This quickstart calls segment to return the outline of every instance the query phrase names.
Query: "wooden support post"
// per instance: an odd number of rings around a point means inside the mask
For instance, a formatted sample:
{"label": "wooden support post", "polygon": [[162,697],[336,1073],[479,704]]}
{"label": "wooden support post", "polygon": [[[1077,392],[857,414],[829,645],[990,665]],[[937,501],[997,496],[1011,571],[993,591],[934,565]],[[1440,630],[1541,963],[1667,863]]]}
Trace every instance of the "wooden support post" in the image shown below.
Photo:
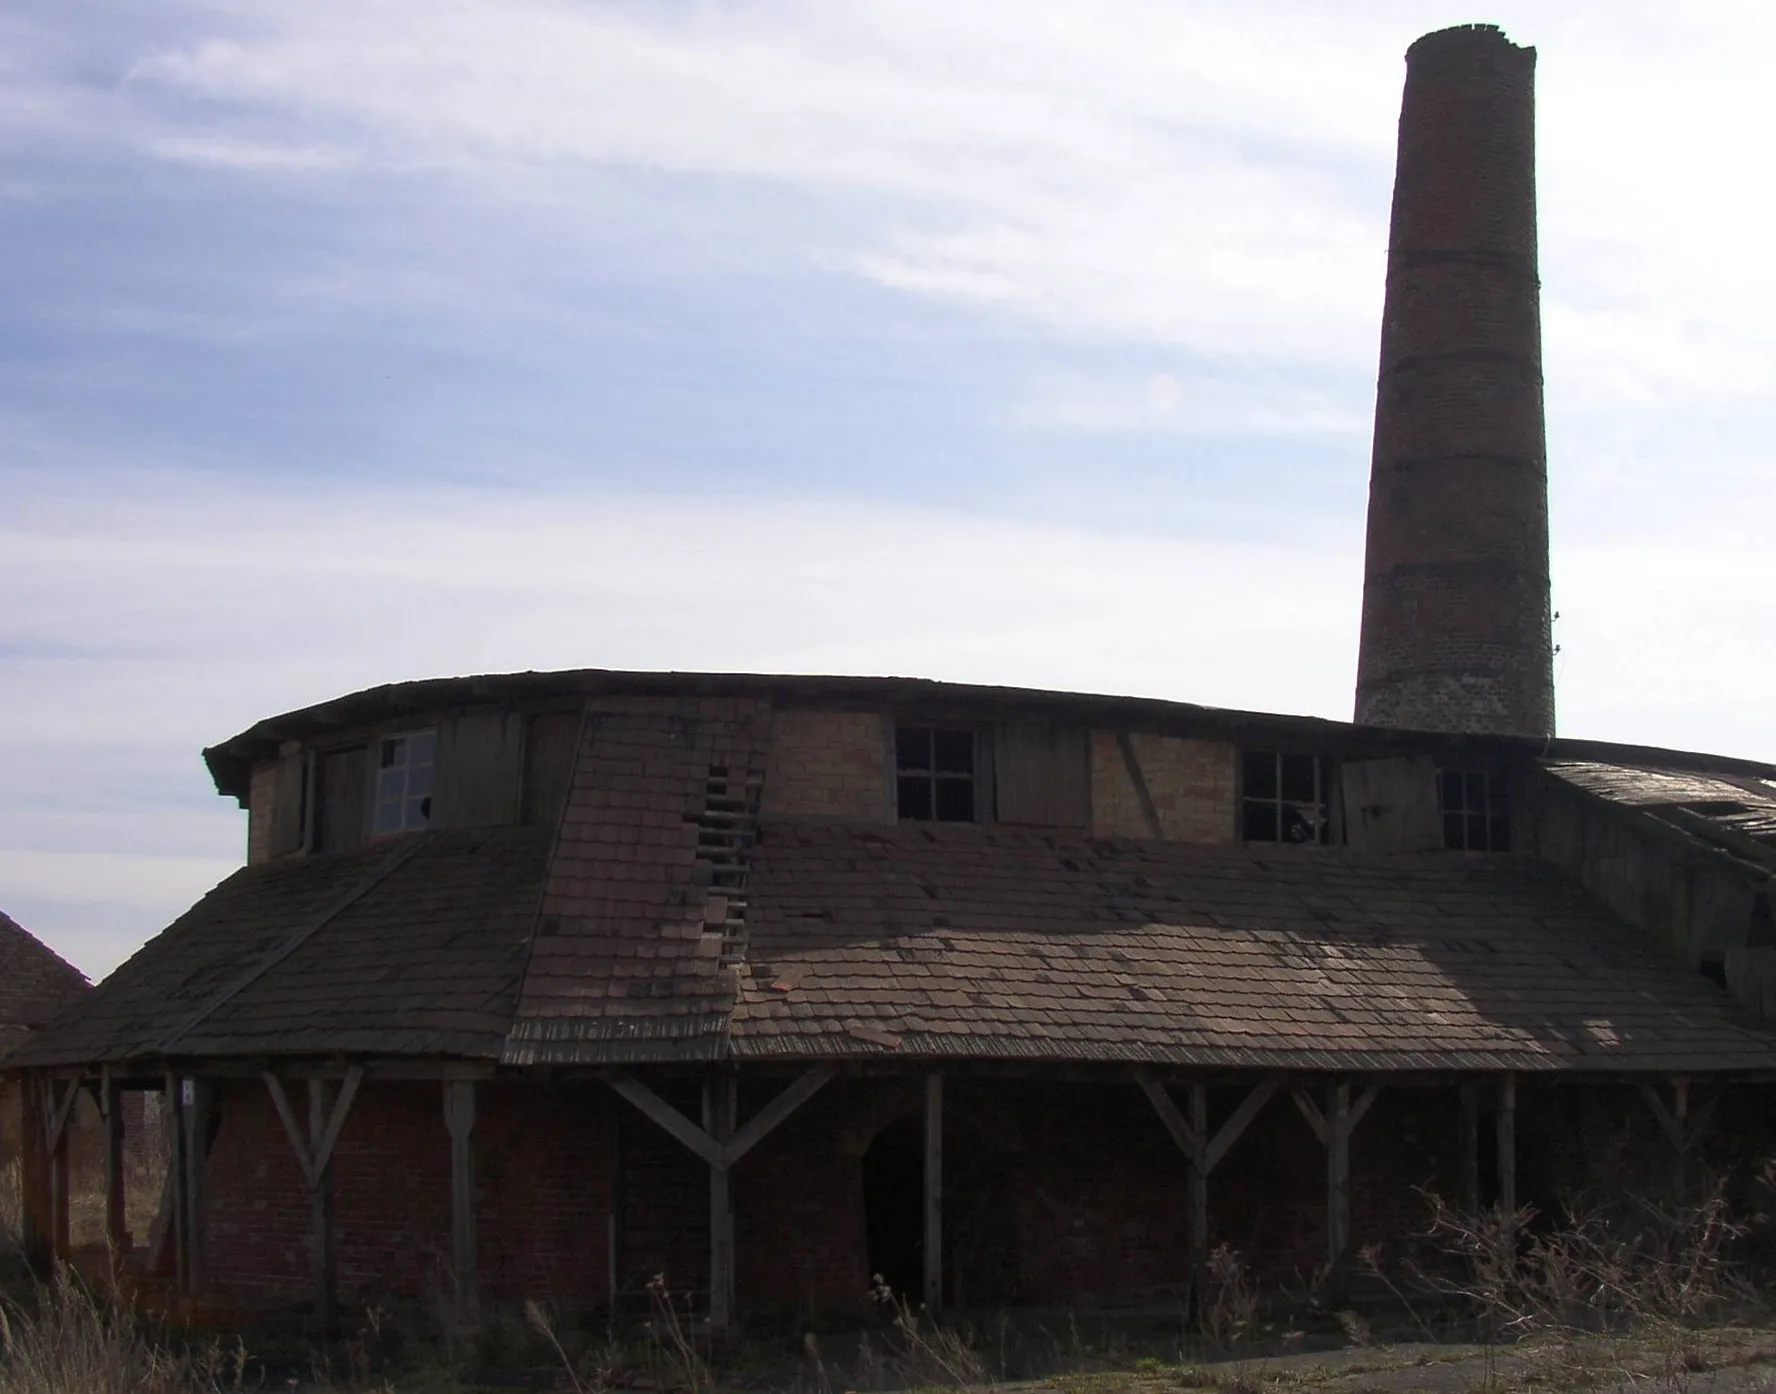
{"label": "wooden support post", "polygon": [[[316,1320],[323,1331],[331,1326],[336,1302],[337,1267],[336,1262],[331,1157],[316,1165],[310,1178],[312,1279]],[[324,1133],[329,1101],[327,1080],[312,1077],[308,1082],[308,1142],[311,1155],[317,1152]]]}
{"label": "wooden support post", "polygon": [[32,1073],[23,1079],[20,1191],[23,1248],[29,1265],[39,1277],[46,1277],[53,1266],[53,1229],[47,1128],[43,1124],[49,1113],[50,1080]]}
{"label": "wooden support post", "polygon": [[926,1076],[924,1122],[924,1184],[923,1300],[927,1311],[936,1312],[941,1308],[943,1263],[942,1241],[943,1111],[943,1075],[934,1070]]}
{"label": "wooden support post", "polygon": [[450,1142],[453,1259],[452,1272],[455,1294],[455,1316],[460,1328],[467,1330],[477,1325],[479,1317],[477,1247],[472,1134],[476,1119],[476,1085],[472,1079],[451,1079],[443,1083],[443,1102],[445,1122]]}
{"label": "wooden support post", "polygon": [[1640,1091],[1672,1147],[1672,1204],[1680,1208],[1688,1204],[1690,1189],[1690,1158],[1723,1091],[1717,1088],[1703,1100],[1700,1107],[1692,1109],[1691,1080],[1686,1076],[1675,1076],[1671,1078],[1672,1106],[1667,1109],[1656,1086],[1650,1080],[1640,1083]]}
{"label": "wooden support post", "polygon": [[1672,1079],[1673,1097],[1673,1118],[1676,1143],[1673,1149],[1672,1191],[1674,1206],[1681,1208],[1687,1204],[1689,1193],[1688,1161],[1691,1147],[1689,1080],[1687,1076],[1677,1076]]}
{"label": "wooden support post", "polygon": [[[709,1166],[710,1192],[709,1219],[710,1271],[709,1313],[711,1330],[724,1334],[732,1329],[735,1313],[735,1251],[730,1168],[722,1162]],[[731,1070],[717,1068],[704,1078],[703,1129],[719,1149],[725,1149],[734,1132],[737,1109],[737,1081]]]}
{"label": "wooden support post", "polygon": [[301,1167],[310,1196],[312,1276],[316,1319],[324,1330],[332,1322],[336,1293],[336,1267],[331,1164],[334,1150],[363,1079],[363,1067],[354,1064],[347,1068],[337,1099],[329,1106],[326,1080],[315,1077],[309,1081],[307,1130],[300,1125],[279,1077],[267,1070],[262,1076]]}
{"label": "wooden support post", "polygon": [[1350,1241],[1349,1170],[1349,1141],[1352,1128],[1350,1090],[1348,1082],[1340,1080],[1329,1087],[1325,1118],[1327,1131],[1326,1145],[1328,1198],[1328,1265],[1335,1291],[1342,1292],[1347,1284]]}
{"label": "wooden support post", "polygon": [[1189,1086],[1189,1119],[1175,1105],[1167,1088],[1148,1070],[1137,1067],[1134,1071],[1136,1081],[1148,1097],[1165,1128],[1186,1157],[1188,1242],[1194,1293],[1198,1302],[1205,1289],[1209,1242],[1208,1179],[1231,1146],[1237,1141],[1278,1087],[1274,1082],[1263,1082],[1251,1089],[1212,1137],[1208,1129],[1208,1096],[1206,1083],[1192,1082]]}
{"label": "wooden support post", "polygon": [[130,1237],[127,1231],[124,1156],[125,1137],[120,1086],[108,1065],[101,1070],[99,1102],[104,1131],[104,1178],[106,1242],[113,1262],[129,1247]]}
{"label": "wooden support post", "polygon": [[[70,1215],[70,1185],[68,1135],[70,1130],[66,1126],[53,1129],[49,1143],[51,1178],[51,1203],[52,1251],[57,1261],[66,1262],[71,1254]],[[78,1090],[77,1084],[71,1087]]]}
{"label": "wooden support post", "polygon": [[182,1294],[190,1293],[190,1228],[187,1211],[185,1110],[182,1081],[175,1072],[169,1071],[164,1078],[165,1124],[170,1139],[167,1186],[172,1202],[171,1228],[174,1257],[175,1289]]}
{"label": "wooden support post", "polygon": [[1507,1217],[1514,1215],[1517,1209],[1516,1177],[1516,1091],[1514,1074],[1507,1072],[1500,1079],[1496,1132],[1499,1205],[1500,1212]]}
{"label": "wooden support post", "polygon": [[1189,1256],[1191,1269],[1193,1298],[1200,1305],[1206,1289],[1209,1252],[1208,1162],[1205,1153],[1209,1137],[1207,1084],[1193,1081],[1189,1086],[1190,1125],[1197,1146],[1187,1150],[1187,1211]]}
{"label": "wooden support post", "polygon": [[1471,1082],[1460,1085],[1460,1115],[1458,1131],[1461,1206],[1468,1216],[1478,1215],[1480,1207],[1479,1161],[1479,1100],[1477,1088]]}
{"label": "wooden support post", "polygon": [[182,1151],[183,1167],[184,1214],[186,1229],[186,1292],[195,1294],[203,1291],[207,1282],[203,1236],[203,1187],[212,1095],[209,1081],[189,1076],[181,1081],[181,1107],[184,1135]]}

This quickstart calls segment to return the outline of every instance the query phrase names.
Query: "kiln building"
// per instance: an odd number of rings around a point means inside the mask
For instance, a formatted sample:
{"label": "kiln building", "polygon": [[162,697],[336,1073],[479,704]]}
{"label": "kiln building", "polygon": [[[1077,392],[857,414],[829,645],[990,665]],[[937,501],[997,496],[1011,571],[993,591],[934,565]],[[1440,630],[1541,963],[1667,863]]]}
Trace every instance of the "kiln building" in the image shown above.
{"label": "kiln building", "polygon": [[77,1090],[166,1089],[183,1127],[160,1261],[190,1290],[265,1301],[446,1290],[469,1316],[482,1301],[544,1296],[585,1307],[623,1301],[656,1272],[697,1293],[718,1325],[746,1306],[854,1307],[876,1271],[935,1305],[1183,1292],[1215,1242],[1234,1244],[1269,1278],[1345,1266],[1356,1244],[1410,1247],[1425,1185],[1466,1203],[1552,1202],[1570,1183],[1683,1188],[1731,1091],[1761,1108],[1776,1049],[1770,1026],[1776,767],[1553,738],[1527,51],[1475,27],[1426,37],[1409,54],[1372,491],[1358,725],[1108,697],[880,679],[579,672],[500,675],[389,685],[265,721],[205,753],[218,788],[250,809],[250,860],[18,1055],[38,1105],[30,1211],[42,1246],[61,1229],[46,1177]]}

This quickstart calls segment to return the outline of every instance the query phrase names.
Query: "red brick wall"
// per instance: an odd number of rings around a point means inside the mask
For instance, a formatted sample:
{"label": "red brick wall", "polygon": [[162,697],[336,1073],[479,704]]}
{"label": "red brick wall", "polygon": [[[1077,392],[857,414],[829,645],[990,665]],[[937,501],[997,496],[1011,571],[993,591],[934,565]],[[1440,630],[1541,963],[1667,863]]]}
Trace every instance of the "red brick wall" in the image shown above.
{"label": "red brick wall", "polygon": [[[1109,1075],[1099,1084],[951,1079],[946,1102],[946,1280],[953,1301],[1045,1303],[1159,1291],[1186,1279],[1186,1173],[1183,1160],[1145,1098],[1125,1076]],[[589,1081],[527,1085],[502,1081],[479,1089],[477,1197],[482,1288],[492,1299],[546,1298],[573,1309],[607,1302],[609,1214],[621,1204],[620,1291],[626,1301],[644,1305],[647,1279],[663,1273],[674,1292],[707,1291],[708,1173],[687,1150],[603,1086]],[[862,1159],[879,1128],[919,1112],[920,1089],[914,1078],[835,1081],[741,1161],[733,1174],[739,1296],[744,1309],[842,1310],[863,1304],[869,1279]],[[342,1294],[425,1296],[446,1290],[450,1257],[448,1145],[437,1084],[366,1084],[340,1139],[335,1161],[337,1243]],[[233,1295],[301,1300],[309,1294],[309,1210],[296,1162],[262,1085],[237,1082],[217,1089],[220,1123],[207,1180],[206,1244],[212,1286]],[[1325,1260],[1325,1153],[1285,1095],[1277,1094],[1226,1157],[1210,1182],[1212,1242],[1232,1244],[1266,1283],[1304,1282]],[[1427,1212],[1419,1186],[1456,1199],[1458,1102],[1454,1087],[1386,1090],[1353,1135],[1351,1172],[1353,1244],[1379,1244],[1388,1264],[1417,1249]],[[1520,1196],[1545,1206],[1588,1180],[1605,1189],[1657,1189],[1669,1173],[1643,1104],[1627,1090],[1524,1085],[1520,1105]],[[740,1116],[751,1117],[786,1081],[744,1078]],[[694,1118],[698,1087],[689,1079],[657,1087]],[[1210,1109],[1216,1123],[1236,1105],[1238,1090],[1214,1089]],[[1491,1116],[1483,1119],[1482,1148],[1491,1147]]]}

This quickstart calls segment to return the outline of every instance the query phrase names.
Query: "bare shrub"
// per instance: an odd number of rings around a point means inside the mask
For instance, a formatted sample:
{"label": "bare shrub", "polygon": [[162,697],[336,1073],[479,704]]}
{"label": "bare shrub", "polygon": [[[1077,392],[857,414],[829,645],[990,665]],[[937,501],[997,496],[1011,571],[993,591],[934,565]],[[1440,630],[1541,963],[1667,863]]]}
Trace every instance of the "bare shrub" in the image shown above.
{"label": "bare shrub", "polygon": [[1463,1300],[1478,1318],[1489,1347],[1502,1338],[1520,1342],[1523,1356],[1541,1365],[1558,1387],[1574,1387],[1603,1378],[1634,1381],[1652,1373],[1675,1387],[1712,1360],[1703,1345],[1721,1322],[1762,1305],[1755,1287],[1730,1259],[1730,1249],[1746,1230],[1730,1216],[1723,1186],[1717,1186],[1698,1204],[1673,1210],[1640,1201],[1629,1212],[1612,1214],[1595,1205],[1573,1203],[1558,1229],[1532,1232],[1533,1208],[1463,1214],[1432,1195],[1430,1236],[1445,1253],[1461,1261],[1455,1274],[1433,1274],[1411,1265],[1413,1279],[1426,1291]]}
{"label": "bare shrub", "polygon": [[1258,1311],[1258,1294],[1256,1286],[1240,1254],[1226,1243],[1221,1243],[1209,1254],[1206,1271],[1201,1311],[1203,1333],[1212,1345],[1223,1350],[1231,1349],[1245,1339],[1254,1326]]}

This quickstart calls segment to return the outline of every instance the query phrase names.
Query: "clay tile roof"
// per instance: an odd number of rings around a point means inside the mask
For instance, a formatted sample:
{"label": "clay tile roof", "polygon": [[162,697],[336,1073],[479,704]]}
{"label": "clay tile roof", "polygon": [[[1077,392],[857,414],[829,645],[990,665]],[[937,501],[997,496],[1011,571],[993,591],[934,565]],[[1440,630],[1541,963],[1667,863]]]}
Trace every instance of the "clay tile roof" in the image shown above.
{"label": "clay tile roof", "polygon": [[733,1026],[736,1055],[904,1055],[1147,1061],[1245,1068],[1679,1070],[1776,1066],[1776,1036],[1758,1028],[1721,990],[1682,970],[1553,869],[1524,857],[1373,857],[1319,849],[1219,848],[946,826],[863,829],[771,826],[756,856],[749,970]]}
{"label": "clay tile roof", "polygon": [[295,1054],[325,1051],[478,1057],[497,1055],[509,1025],[547,862],[548,834],[530,827],[442,831],[349,852],[247,867],[231,875],[103,982],[43,1039],[28,1042],[11,1063],[48,1064],[185,1056]]}
{"label": "clay tile roof", "polygon": [[758,818],[772,697],[763,691],[596,692],[558,834],[530,828],[442,830],[337,854],[265,862],[234,874],[17,1056],[30,1064],[335,1053],[493,1058],[510,1065],[745,1058],[948,1058],[1150,1062],[1232,1069],[1689,1071],[1776,1071],[1776,1036],[1549,865],[1524,856],[1368,856],[1333,848],[1219,847],[960,825],[838,826]]}
{"label": "clay tile roof", "polygon": [[0,911],[0,1050],[10,1049],[17,1037],[48,1022],[63,1006],[90,990],[85,976],[4,913]]}

